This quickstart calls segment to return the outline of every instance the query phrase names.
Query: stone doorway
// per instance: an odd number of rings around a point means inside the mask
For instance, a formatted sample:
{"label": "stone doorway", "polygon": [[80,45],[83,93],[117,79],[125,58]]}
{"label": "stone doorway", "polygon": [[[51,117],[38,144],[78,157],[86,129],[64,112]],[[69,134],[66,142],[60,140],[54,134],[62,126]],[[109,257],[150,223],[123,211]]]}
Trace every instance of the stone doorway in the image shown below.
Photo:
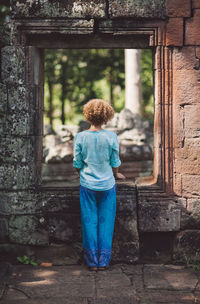
{"label": "stone doorway", "polygon": [[[147,207],[144,203],[146,197],[156,200],[159,195],[165,196],[166,191],[171,192],[171,177],[173,164],[169,160],[172,150],[171,125],[172,121],[171,108],[171,50],[162,45],[164,21],[149,21],[145,23],[145,29],[143,22],[131,20],[115,20],[110,21],[100,20],[96,24],[91,20],[80,20],[76,21],[68,19],[64,20],[50,21],[46,20],[43,24],[42,20],[22,21],[18,20],[17,25],[20,45],[19,56],[24,53],[25,59],[25,70],[26,93],[30,93],[29,105],[30,103],[29,115],[32,139],[31,145],[33,153],[31,179],[25,176],[26,181],[25,194],[17,197],[21,199],[27,197],[36,204],[35,210],[40,212],[34,215],[16,215],[20,227],[23,226],[25,218],[30,220],[30,225],[20,242],[26,243],[48,245],[54,242],[64,242],[73,247],[81,243],[78,191],[78,186],[60,187],[54,185],[45,187],[42,183],[41,175],[43,152],[42,146],[43,136],[44,66],[44,49],[49,48],[62,49],[77,49],[81,47],[94,48],[123,48],[132,49],[136,48],[143,49],[149,48],[153,50],[155,83],[154,84],[155,111],[154,116],[154,166],[152,175],[137,182],[137,186],[133,181],[128,181],[118,184],[118,211],[116,223],[116,233],[114,239],[114,251],[113,256],[115,261],[136,261],[139,256],[139,231],[143,232],[147,230],[146,223],[142,221]],[[35,223],[38,231],[30,236],[28,232]],[[8,47],[3,49],[3,59],[7,51],[12,52],[14,48]],[[165,224],[164,229],[171,229],[171,224],[164,218]],[[15,232],[12,236],[12,240],[19,241],[18,236]],[[162,220],[159,227],[164,228]],[[155,221],[156,230],[158,226]],[[140,215],[140,222],[137,220]],[[15,226],[15,217],[13,221]]]}
{"label": "stone doorway", "polygon": [[[43,61],[44,63],[43,52],[45,48],[54,48],[77,49],[86,46],[92,48],[110,48],[114,49],[119,48],[142,48],[144,49],[149,48],[153,50],[154,65],[153,69],[154,73],[154,97],[155,101],[154,114],[154,162],[152,175],[149,178],[141,180],[146,184],[151,184],[160,183],[161,187],[166,187],[166,185],[170,188],[170,183],[165,183],[165,171],[162,170],[163,166],[169,167],[168,172],[171,172],[172,167],[172,163],[169,163],[164,155],[166,151],[162,149],[163,144],[171,145],[171,134],[167,137],[163,136],[164,132],[168,132],[172,122],[171,112],[170,94],[165,95],[165,92],[171,92],[171,79],[170,73],[171,69],[166,69],[167,73],[163,75],[166,64],[169,68],[171,64],[171,51],[157,45],[158,41],[157,39],[161,39],[160,32],[158,36],[158,29],[151,27],[143,29],[138,24],[130,26],[128,30],[124,27],[115,33],[118,24],[114,25],[115,28],[113,33],[113,24],[111,24],[111,28],[106,24],[109,27],[104,28],[104,21],[99,26],[100,33],[96,34],[87,35],[89,30],[85,32],[80,29],[80,35],[57,35],[55,44],[51,45],[51,40],[49,35],[42,35],[43,40],[39,34],[34,34],[34,24],[30,31],[30,35],[26,35],[26,43],[33,45],[30,49],[30,75],[36,82],[36,101],[39,111],[37,111],[38,119],[36,128],[38,135],[36,145],[36,157],[37,161],[36,170],[38,181],[38,186],[42,184],[41,176],[42,162],[43,157],[42,152],[43,120],[41,115],[43,108],[43,92],[44,81],[43,77],[44,73]],[[166,121],[163,115],[168,115],[169,119]],[[164,88],[162,82],[165,81]],[[171,152],[171,149],[167,152]]]}
{"label": "stone doorway", "polygon": [[[41,177],[43,151],[42,147],[43,135],[43,121],[44,79],[44,49],[52,47],[52,37],[48,35],[41,36],[39,35],[31,34],[26,37],[26,42],[33,46],[29,47],[30,75],[34,82],[36,90],[35,98],[38,106],[37,111],[38,118],[37,123],[38,134],[36,144],[36,151],[37,159],[36,166],[37,186],[40,191],[44,208],[44,217],[45,221],[48,225],[50,242],[69,242],[73,248],[79,243],[81,238],[80,227],[78,190],[78,184],[72,184],[59,187],[57,184],[49,185],[43,185]],[[108,33],[112,29],[107,29],[100,34],[90,35],[58,35],[52,48],[77,49],[84,46],[92,48],[109,48],[116,49],[120,47],[131,49],[136,48],[143,49],[150,48],[153,52],[154,63],[153,67],[154,75],[154,97],[155,101],[154,112],[154,164],[152,176],[142,179],[147,186],[154,187],[154,192],[160,191],[160,186],[164,186],[162,177],[164,173],[161,162],[162,159],[161,154],[166,152],[160,148],[164,139],[161,131],[164,126],[161,117],[161,109],[164,105],[159,98],[166,98],[160,95],[160,86],[163,80],[163,75],[158,71],[166,64],[163,60],[170,60],[170,52],[167,58],[163,56],[165,49],[157,46],[157,41],[156,30],[137,28],[138,24],[134,30],[121,30],[115,35]],[[113,256],[115,261],[135,261],[139,258],[138,203],[138,198],[137,187],[132,179],[127,181],[118,183],[118,212],[117,216],[113,248]],[[55,214],[48,211],[48,206],[52,209],[57,210]],[[160,185],[155,184],[159,182]]]}
{"label": "stone doorway", "polygon": [[[79,244],[81,239],[79,207],[78,187],[78,183],[64,184],[60,183],[46,184],[42,182],[42,163],[43,153],[42,149],[43,133],[43,120],[44,80],[44,49],[50,46],[49,39],[39,39],[39,36],[33,35],[30,43],[35,45],[30,50],[32,58],[33,68],[33,78],[36,82],[38,92],[37,93],[38,115],[39,129],[40,136],[37,137],[37,146],[38,156],[37,169],[38,185],[43,198],[44,209],[51,205],[50,209],[56,209],[56,213],[45,212],[44,220],[48,223],[49,231],[49,238],[50,242],[68,242],[72,248],[80,248]],[[116,221],[113,248],[113,259],[116,261],[136,261],[139,256],[139,243],[137,199],[135,181],[132,179],[118,183],[118,209]],[[66,39],[58,42],[54,47],[55,49],[60,47],[70,49],[78,48],[89,45],[93,48],[108,48],[117,49],[120,45],[123,49],[127,48],[131,49],[136,48],[144,49],[149,48],[153,50],[153,55],[155,51],[154,47],[148,44],[152,37],[152,31],[143,33],[135,31],[136,37],[134,34],[126,36],[126,33],[122,33],[122,35],[116,38],[107,34],[103,35],[95,35],[94,37],[86,36],[83,42],[81,35],[75,37],[66,35]]]}

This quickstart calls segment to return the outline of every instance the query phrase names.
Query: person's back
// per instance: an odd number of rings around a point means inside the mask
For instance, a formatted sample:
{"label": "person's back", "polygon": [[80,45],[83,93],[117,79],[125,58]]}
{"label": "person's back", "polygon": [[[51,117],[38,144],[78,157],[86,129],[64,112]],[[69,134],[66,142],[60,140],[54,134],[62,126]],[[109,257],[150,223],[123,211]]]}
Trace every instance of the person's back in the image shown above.
{"label": "person's back", "polygon": [[78,133],[75,138],[74,143],[74,154],[73,165],[77,170],[80,175],[80,203],[81,211],[82,233],[84,256],[85,260],[88,265],[90,270],[106,270],[109,264],[111,256],[112,241],[116,211],[116,186],[115,179],[126,179],[118,170],[121,163],[119,156],[119,146],[116,133],[102,129],[102,125],[104,124],[114,116],[114,110],[109,104],[102,100],[98,99],[94,99],[89,101],[84,107],[83,112],[85,117],[91,124],[89,130]]}
{"label": "person's back", "polygon": [[[75,159],[79,160],[81,166],[80,175],[80,184],[90,189],[97,190],[106,190],[112,188],[115,183],[115,179],[113,175],[112,167],[119,167],[121,163],[119,156],[119,146],[117,136],[114,132],[107,130],[91,131],[87,130],[81,132],[77,134],[74,143],[74,151]],[[76,160],[74,162],[76,165]]]}

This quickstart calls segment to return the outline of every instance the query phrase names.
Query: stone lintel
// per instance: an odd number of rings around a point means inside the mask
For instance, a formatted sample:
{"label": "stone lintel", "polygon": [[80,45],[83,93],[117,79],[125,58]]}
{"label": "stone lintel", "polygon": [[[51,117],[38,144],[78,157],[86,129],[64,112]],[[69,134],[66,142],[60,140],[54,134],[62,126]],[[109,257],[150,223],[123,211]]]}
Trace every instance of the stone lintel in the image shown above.
{"label": "stone lintel", "polygon": [[24,34],[30,34],[28,35],[35,34],[88,34],[93,33],[94,25],[94,20],[92,19],[88,20],[72,19],[68,19],[62,20],[64,19],[52,20],[47,19],[42,20],[40,19],[36,19],[34,20],[24,20],[16,21],[17,26],[19,31],[20,30]]}

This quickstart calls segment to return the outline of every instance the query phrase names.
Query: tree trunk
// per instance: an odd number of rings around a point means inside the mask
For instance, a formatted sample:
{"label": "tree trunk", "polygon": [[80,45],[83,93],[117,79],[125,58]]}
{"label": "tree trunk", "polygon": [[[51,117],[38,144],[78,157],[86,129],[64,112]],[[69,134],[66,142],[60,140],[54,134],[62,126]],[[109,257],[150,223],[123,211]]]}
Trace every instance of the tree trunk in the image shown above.
{"label": "tree trunk", "polygon": [[141,55],[140,54],[140,50],[130,49],[126,49],[125,52],[125,79],[126,77],[125,86],[126,86],[125,93],[125,108],[126,108],[130,109],[133,113],[140,114],[141,114],[142,91],[141,88],[141,68],[140,59]]}
{"label": "tree trunk", "polygon": [[62,83],[62,88],[61,103],[61,121],[64,126],[65,123],[65,105],[66,89],[66,84],[64,80]]}
{"label": "tree trunk", "polygon": [[109,77],[110,75],[110,80],[109,78],[110,82],[110,103],[112,107],[114,107],[114,103],[113,88],[113,80],[112,71],[112,67],[111,69]]}
{"label": "tree trunk", "polygon": [[48,113],[49,123],[51,126],[52,128],[53,126],[53,84],[48,78],[48,82],[49,96],[49,108]]}
{"label": "tree trunk", "polygon": [[114,67],[113,63],[114,55],[114,51],[112,48],[110,51],[110,65],[109,76],[110,92],[110,103],[113,108],[114,106],[114,96],[113,92],[114,86],[113,75]]}

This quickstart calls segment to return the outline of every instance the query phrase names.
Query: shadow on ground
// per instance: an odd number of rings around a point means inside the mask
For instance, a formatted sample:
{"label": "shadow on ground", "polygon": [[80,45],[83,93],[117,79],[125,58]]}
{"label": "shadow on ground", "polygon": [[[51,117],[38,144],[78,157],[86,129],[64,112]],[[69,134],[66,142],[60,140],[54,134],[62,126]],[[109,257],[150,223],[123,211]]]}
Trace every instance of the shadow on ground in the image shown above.
{"label": "shadow on ground", "polygon": [[1,268],[0,303],[9,304],[30,304],[61,303],[78,304],[102,304],[107,303],[112,304],[156,304],[160,303],[181,304],[200,303],[200,272],[196,272],[190,268],[184,268],[184,266],[143,264],[133,265],[118,264],[111,266],[109,270],[103,271],[91,272],[84,265],[58,266],[44,267],[40,266],[22,265],[14,265],[7,263],[1,263]]}

